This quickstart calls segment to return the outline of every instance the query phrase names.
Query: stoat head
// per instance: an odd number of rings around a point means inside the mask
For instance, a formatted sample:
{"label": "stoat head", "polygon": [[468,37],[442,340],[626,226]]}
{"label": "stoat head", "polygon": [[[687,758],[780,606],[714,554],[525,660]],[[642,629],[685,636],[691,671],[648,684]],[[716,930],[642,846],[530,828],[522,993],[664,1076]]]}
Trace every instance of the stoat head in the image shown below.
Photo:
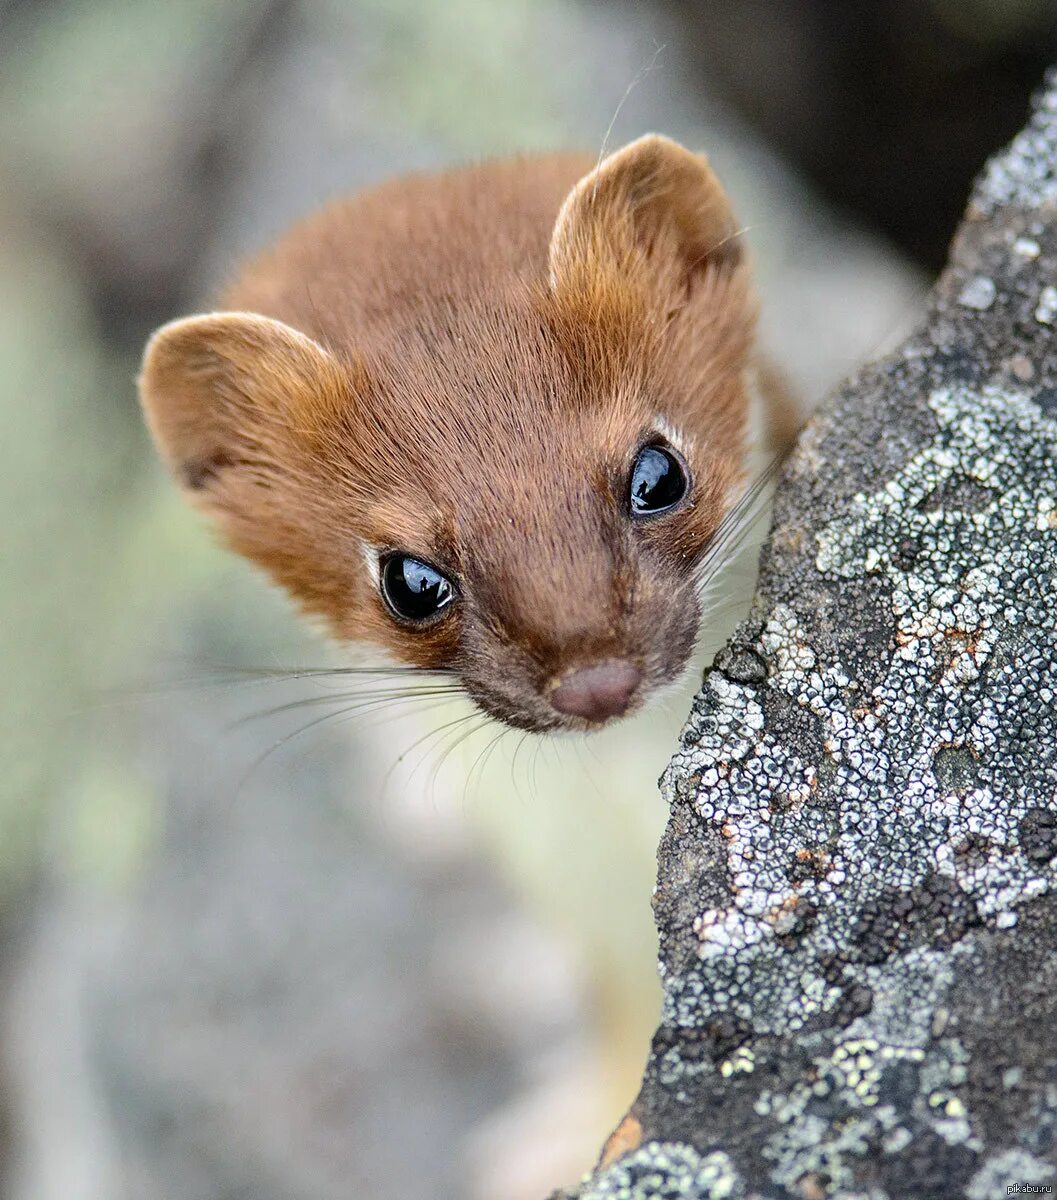
{"label": "stoat head", "polygon": [[292,323],[259,312],[225,311],[177,321],[158,330],[147,347],[140,385],[145,414],[161,452],[192,501],[215,520],[229,544],[261,566],[341,640],[372,643],[409,664],[455,673],[481,708],[509,724],[538,731],[593,728],[633,710],[688,664],[700,617],[695,587],[699,568],[740,479],[747,407],[743,381],[755,321],[746,265],[728,200],[706,160],[661,137],[647,136],[610,155],[575,184],[541,227],[535,267],[481,268],[479,280],[451,290],[425,283],[414,297],[387,295],[385,255],[375,263],[376,316],[363,325]]}

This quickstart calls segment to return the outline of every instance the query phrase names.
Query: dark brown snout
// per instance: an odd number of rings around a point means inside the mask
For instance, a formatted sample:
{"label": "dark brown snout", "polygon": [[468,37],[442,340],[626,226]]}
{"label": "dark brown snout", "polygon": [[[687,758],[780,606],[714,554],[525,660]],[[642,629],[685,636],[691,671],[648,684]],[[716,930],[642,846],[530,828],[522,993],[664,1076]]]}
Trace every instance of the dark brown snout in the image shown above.
{"label": "dark brown snout", "polygon": [[623,715],[629,707],[642,680],[642,673],[632,662],[620,659],[610,659],[589,666],[578,668],[562,678],[549,695],[552,706],[560,713],[594,722],[599,722]]}

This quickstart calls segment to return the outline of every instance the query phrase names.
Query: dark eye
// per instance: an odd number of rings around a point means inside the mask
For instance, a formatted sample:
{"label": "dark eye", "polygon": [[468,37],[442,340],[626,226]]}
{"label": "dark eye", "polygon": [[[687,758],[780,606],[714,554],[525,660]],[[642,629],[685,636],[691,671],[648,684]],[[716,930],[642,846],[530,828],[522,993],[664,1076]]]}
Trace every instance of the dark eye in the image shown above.
{"label": "dark eye", "polygon": [[456,591],[451,581],[430,564],[405,554],[395,553],[388,556],[382,564],[380,575],[381,592],[390,609],[399,619],[410,622],[423,622],[435,616],[455,599]]}
{"label": "dark eye", "polygon": [[688,483],[685,469],[675,454],[663,447],[649,444],[640,451],[632,468],[629,489],[629,502],[632,516],[649,515],[664,511],[676,505],[686,494]]}

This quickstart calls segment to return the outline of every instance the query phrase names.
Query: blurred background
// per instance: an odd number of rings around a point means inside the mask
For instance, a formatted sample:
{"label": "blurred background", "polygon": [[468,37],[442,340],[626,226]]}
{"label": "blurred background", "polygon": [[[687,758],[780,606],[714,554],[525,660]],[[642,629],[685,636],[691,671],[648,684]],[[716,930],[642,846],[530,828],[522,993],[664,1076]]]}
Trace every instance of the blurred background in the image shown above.
{"label": "blurred background", "polygon": [[[487,730],[459,747],[446,730],[458,711],[346,711],[350,700],[288,670],[341,662],[250,569],[222,554],[161,474],[141,427],[133,385],[141,346],[156,323],[204,307],[240,256],[328,197],[399,171],[540,147],[613,145],[654,128],[710,153],[748,227],[764,303],[764,341],[809,408],[839,376],[892,340],[916,318],[976,169],[1020,125],[1031,92],[1057,51],[1053,0],[654,0],[347,0],[0,0],[0,1073],[0,1196],[20,1200],[530,1199],[584,1172],[633,1096],[660,1001],[649,896],[664,811],[654,786],[674,742],[689,692],[606,741],[521,745]],[[751,560],[705,625],[704,660],[744,609],[751,585]]]}

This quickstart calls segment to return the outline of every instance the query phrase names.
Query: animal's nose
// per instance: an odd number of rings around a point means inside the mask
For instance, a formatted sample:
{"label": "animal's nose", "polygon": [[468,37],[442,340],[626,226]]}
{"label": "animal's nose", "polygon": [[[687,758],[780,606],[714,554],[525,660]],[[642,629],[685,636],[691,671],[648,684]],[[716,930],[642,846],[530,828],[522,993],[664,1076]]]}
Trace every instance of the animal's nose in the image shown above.
{"label": "animal's nose", "polygon": [[550,693],[550,702],[558,712],[592,721],[602,721],[625,713],[642,679],[641,671],[630,661],[618,659],[610,659],[589,666],[578,668],[562,678]]}

